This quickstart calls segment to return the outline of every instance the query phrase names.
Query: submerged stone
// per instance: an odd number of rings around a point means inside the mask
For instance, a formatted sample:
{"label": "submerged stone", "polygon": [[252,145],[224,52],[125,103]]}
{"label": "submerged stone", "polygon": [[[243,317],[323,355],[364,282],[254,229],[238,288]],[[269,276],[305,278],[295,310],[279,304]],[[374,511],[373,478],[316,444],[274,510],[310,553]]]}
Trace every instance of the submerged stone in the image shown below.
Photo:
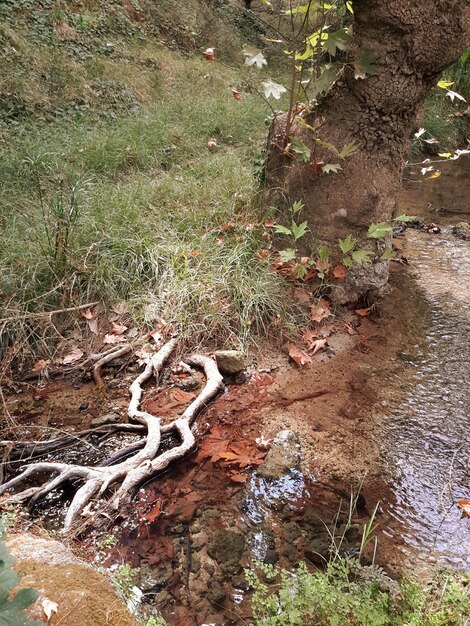
{"label": "submerged stone", "polygon": [[219,565],[224,574],[235,574],[239,572],[241,568],[240,563],[245,547],[245,539],[242,534],[227,530],[220,529],[215,531],[213,535],[209,538],[207,549],[208,553]]}
{"label": "submerged stone", "polygon": [[289,430],[283,430],[277,434],[263,464],[257,469],[257,475],[270,480],[275,480],[279,479],[293,470],[298,470],[300,466],[301,455],[300,450],[300,442],[297,433]]}

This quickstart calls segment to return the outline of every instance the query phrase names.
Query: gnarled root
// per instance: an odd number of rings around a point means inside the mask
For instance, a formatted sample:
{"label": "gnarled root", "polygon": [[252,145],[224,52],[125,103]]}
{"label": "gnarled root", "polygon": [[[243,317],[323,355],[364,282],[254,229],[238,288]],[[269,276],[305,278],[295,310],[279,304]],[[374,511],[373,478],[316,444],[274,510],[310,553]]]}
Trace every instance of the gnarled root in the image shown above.
{"label": "gnarled root", "polygon": [[[61,463],[41,462],[31,464],[17,476],[0,486],[0,496],[32,476],[43,473],[56,475],[41,486],[31,487],[9,497],[7,501],[14,502],[29,501],[29,509],[33,508],[37,501],[67,481],[78,479],[84,481],[71,502],[64,521],[64,533],[70,532],[85,508],[92,499],[105,493],[111,485],[120,484],[111,499],[112,505],[116,510],[122,503],[129,502],[136,490],[143,482],[185,456],[194,448],[195,438],[191,428],[199,412],[218,392],[222,386],[222,377],[214,360],[203,355],[195,355],[185,360],[187,364],[203,368],[206,376],[206,384],[202,392],[186,409],[183,414],[172,422],[161,427],[159,418],[139,409],[143,393],[142,384],[152,376],[158,376],[167,360],[176,346],[176,340],[170,340],[149,360],[143,372],[135,379],[130,388],[131,398],[128,408],[128,416],[146,427],[147,433],[144,445],[128,458],[113,465],[91,467]],[[171,432],[176,434],[180,440],[179,444],[163,452],[159,452],[162,434]]]}

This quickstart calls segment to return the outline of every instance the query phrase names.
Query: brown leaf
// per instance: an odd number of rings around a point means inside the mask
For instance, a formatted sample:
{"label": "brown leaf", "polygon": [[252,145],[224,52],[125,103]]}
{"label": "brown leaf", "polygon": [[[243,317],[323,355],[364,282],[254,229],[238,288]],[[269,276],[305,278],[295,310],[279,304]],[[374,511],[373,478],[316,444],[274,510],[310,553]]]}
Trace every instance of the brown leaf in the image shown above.
{"label": "brown leaf", "polygon": [[256,257],[260,259],[261,260],[266,259],[269,255],[269,250],[267,249],[261,249],[256,253]]}
{"label": "brown leaf", "polygon": [[320,322],[324,319],[333,315],[329,308],[329,303],[325,300],[321,300],[318,304],[311,306],[310,316],[313,321]]}
{"label": "brown leaf", "polygon": [[363,317],[368,316],[371,310],[371,307],[368,308],[360,309],[355,310],[355,313],[360,316]]}
{"label": "brown leaf", "polygon": [[312,355],[316,354],[316,353],[325,348],[327,344],[327,340],[325,339],[319,339],[314,342],[312,342],[311,347],[312,349],[313,347]]}
{"label": "brown leaf", "polygon": [[218,148],[217,139],[213,137],[207,142],[207,147],[209,151],[214,151]]}
{"label": "brown leaf", "polygon": [[127,314],[127,305],[125,301],[122,301],[112,306],[112,310],[118,315],[120,316],[125,314],[126,312]]}
{"label": "brown leaf", "polygon": [[232,89],[232,94],[235,100],[240,101],[241,99],[241,94],[237,89],[233,88]]}
{"label": "brown leaf", "polygon": [[157,498],[157,499],[156,503],[152,506],[152,508],[144,517],[145,520],[149,523],[151,523],[155,521],[159,516],[162,510],[163,501],[161,498]]}
{"label": "brown leaf", "polygon": [[276,223],[274,220],[267,220],[264,222],[264,226],[267,228],[273,228]]}
{"label": "brown leaf", "polygon": [[75,362],[79,360],[83,355],[83,351],[78,348],[73,348],[70,353],[63,357],[61,361],[62,364],[67,365]]}
{"label": "brown leaf", "polygon": [[342,279],[346,278],[347,274],[347,268],[343,265],[338,265],[334,267],[333,272],[333,277],[338,279]]}
{"label": "brown leaf", "polygon": [[352,336],[361,334],[359,332],[359,331],[350,324],[345,324],[345,328],[348,334]]}
{"label": "brown leaf", "polygon": [[241,483],[245,483],[247,479],[247,476],[243,474],[237,473],[233,473],[230,475],[230,479],[232,482]]}
{"label": "brown leaf", "polygon": [[289,342],[286,347],[289,355],[295,363],[299,365],[299,366],[303,366],[307,364],[313,362],[310,356],[293,343]]}
{"label": "brown leaf", "polygon": [[50,360],[46,360],[42,359],[36,362],[32,368],[33,373],[34,372],[38,372],[39,373],[46,369],[49,364],[50,364]]}
{"label": "brown leaf", "polygon": [[87,310],[82,312],[81,314],[82,316],[83,317],[88,320],[93,320],[97,318],[97,313],[90,310],[92,309],[87,309]]}
{"label": "brown leaf", "polygon": [[123,324],[114,322],[112,322],[112,334],[117,335],[123,335],[128,329],[128,327]]}
{"label": "brown leaf", "polygon": [[466,499],[459,499],[457,502],[458,507],[462,510],[462,516],[465,517],[470,517],[470,500]]}
{"label": "brown leaf", "polygon": [[300,303],[303,304],[310,302],[310,294],[304,290],[300,288],[296,288],[292,290],[292,295],[295,300]]}
{"label": "brown leaf", "polygon": [[115,344],[122,343],[126,341],[126,337],[122,335],[108,334],[107,333],[104,337],[103,342],[105,344]]}

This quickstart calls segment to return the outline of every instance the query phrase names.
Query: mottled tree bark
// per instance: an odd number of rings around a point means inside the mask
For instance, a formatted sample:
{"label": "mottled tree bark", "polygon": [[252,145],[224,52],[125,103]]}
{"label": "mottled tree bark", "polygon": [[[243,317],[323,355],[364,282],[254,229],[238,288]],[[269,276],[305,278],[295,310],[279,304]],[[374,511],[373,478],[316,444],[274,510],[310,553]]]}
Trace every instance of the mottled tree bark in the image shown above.
{"label": "mottled tree bark", "polygon": [[[279,115],[274,121],[268,138],[267,185],[267,200],[281,207],[299,199],[305,203],[306,219],[315,238],[332,246],[349,233],[363,241],[370,223],[390,220],[394,214],[403,165],[411,145],[412,138],[422,121],[424,101],[429,92],[436,84],[443,70],[454,62],[470,43],[470,0],[355,0],[354,7],[353,46],[348,54],[348,63],[341,77],[306,120],[312,126],[319,128],[314,135],[340,148],[353,140],[359,147],[353,155],[341,162],[342,170],[335,174],[327,174],[282,153],[286,115]],[[375,295],[383,291],[388,279],[388,263],[381,262],[356,268],[343,283],[334,288],[334,297],[339,301],[355,300],[369,293]],[[294,121],[289,134],[295,134],[312,149],[312,161],[339,162],[331,153],[314,142],[312,132]],[[378,74],[356,80],[352,64],[360,52],[370,50],[376,57],[375,64]],[[382,252],[386,242],[368,240],[367,247]]]}

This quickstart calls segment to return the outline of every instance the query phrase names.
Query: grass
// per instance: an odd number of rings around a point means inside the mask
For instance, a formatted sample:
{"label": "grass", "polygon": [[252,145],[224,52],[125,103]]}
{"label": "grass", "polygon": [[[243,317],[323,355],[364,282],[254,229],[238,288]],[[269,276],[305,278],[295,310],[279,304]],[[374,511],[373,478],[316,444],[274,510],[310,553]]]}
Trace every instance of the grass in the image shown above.
{"label": "grass", "polygon": [[[282,282],[255,253],[267,244],[262,238],[265,211],[258,208],[256,181],[253,176],[253,161],[264,144],[266,106],[256,95],[245,94],[241,103],[232,98],[230,87],[240,74],[228,67],[195,59],[184,59],[172,52],[172,88],[166,91],[150,109],[100,120],[86,116],[71,121],[59,119],[47,124],[23,123],[7,129],[0,158],[0,218],[5,230],[0,256],[1,318],[13,317],[18,312],[40,312],[100,299],[107,304],[128,299],[131,323],[151,325],[163,317],[184,340],[244,346],[254,334],[265,333],[276,315],[287,320],[290,316]],[[14,320],[2,326],[3,349],[17,341],[45,349],[50,331],[43,324]],[[206,141],[215,136],[219,148],[209,152]]]}
{"label": "grass", "polygon": [[469,576],[442,571],[437,573],[427,584],[408,578],[395,581],[390,578],[378,567],[361,565],[357,559],[340,558],[330,562],[323,571],[311,573],[303,563],[293,572],[263,564],[257,564],[257,570],[246,570],[245,574],[254,592],[252,598],[253,626],[306,626],[312,624],[327,626],[462,626],[470,622],[470,599]]}

